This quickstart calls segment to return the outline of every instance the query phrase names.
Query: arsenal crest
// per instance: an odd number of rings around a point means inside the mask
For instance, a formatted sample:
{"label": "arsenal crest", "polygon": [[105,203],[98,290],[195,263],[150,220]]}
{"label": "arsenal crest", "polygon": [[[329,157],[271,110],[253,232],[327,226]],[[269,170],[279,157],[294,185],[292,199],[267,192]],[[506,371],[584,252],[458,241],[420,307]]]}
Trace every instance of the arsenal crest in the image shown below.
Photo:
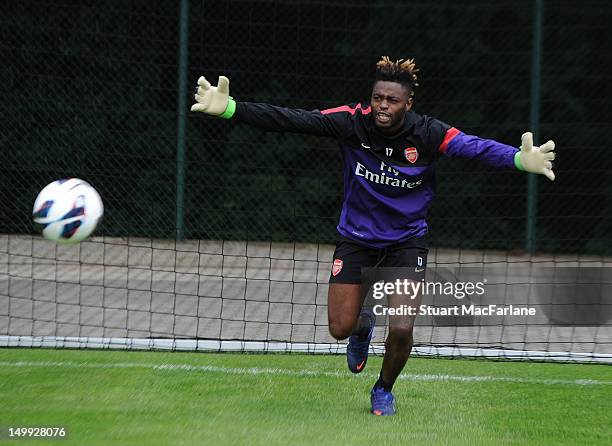
{"label": "arsenal crest", "polygon": [[417,147],[409,147],[404,149],[404,154],[407,161],[413,164],[417,161],[418,157],[418,152],[416,148]]}
{"label": "arsenal crest", "polygon": [[333,263],[332,271],[332,275],[335,277],[336,276],[341,272],[343,265],[343,261],[339,259],[335,259]]}

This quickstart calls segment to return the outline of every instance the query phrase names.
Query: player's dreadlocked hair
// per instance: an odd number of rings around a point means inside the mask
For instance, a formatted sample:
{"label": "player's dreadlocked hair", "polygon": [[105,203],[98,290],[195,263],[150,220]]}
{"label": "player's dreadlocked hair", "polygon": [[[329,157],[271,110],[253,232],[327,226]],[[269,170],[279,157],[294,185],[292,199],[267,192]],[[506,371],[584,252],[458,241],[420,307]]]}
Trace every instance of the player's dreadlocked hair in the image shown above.
{"label": "player's dreadlocked hair", "polygon": [[418,85],[416,72],[420,71],[415,64],[414,59],[400,59],[392,62],[388,56],[382,56],[376,65],[376,73],[375,80],[389,81],[399,83],[407,87],[410,91],[410,97],[414,97],[414,88]]}

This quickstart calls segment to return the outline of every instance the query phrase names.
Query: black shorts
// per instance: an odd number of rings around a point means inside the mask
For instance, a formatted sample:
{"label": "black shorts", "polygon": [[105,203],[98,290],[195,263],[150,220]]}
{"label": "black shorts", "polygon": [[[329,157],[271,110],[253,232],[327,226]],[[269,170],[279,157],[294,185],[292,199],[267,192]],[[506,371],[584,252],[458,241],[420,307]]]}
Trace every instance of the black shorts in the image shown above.
{"label": "black shorts", "polygon": [[427,263],[428,250],[423,239],[410,240],[406,242],[386,248],[373,248],[358,244],[346,238],[341,238],[336,245],[329,283],[362,284],[361,272],[363,267],[414,267],[424,274]]}

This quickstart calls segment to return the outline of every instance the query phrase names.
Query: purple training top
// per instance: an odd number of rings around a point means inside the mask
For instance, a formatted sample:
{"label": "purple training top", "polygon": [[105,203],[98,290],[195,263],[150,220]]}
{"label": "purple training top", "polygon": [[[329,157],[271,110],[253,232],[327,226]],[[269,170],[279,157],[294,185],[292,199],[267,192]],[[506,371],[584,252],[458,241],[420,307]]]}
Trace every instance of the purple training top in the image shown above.
{"label": "purple training top", "polygon": [[339,141],[344,161],[344,195],[340,219],[337,229],[340,235],[363,245],[378,248],[383,248],[412,240],[416,241],[427,233],[427,210],[435,195],[435,162],[439,156],[459,157],[479,160],[496,168],[515,169],[514,156],[518,149],[495,141],[468,135],[436,119],[407,111],[403,128],[391,137],[384,135],[378,131],[371,116],[371,107],[363,108],[361,104],[354,104],[321,111],[317,110],[311,111],[278,107],[266,104],[238,102],[234,116],[236,120],[270,131],[302,133],[333,137]]}

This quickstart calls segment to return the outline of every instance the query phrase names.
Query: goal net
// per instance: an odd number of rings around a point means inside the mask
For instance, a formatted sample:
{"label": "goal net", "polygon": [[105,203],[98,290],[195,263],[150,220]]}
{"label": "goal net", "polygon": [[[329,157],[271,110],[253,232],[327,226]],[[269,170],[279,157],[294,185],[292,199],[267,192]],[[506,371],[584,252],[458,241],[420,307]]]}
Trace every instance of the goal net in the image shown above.
{"label": "goal net", "polygon": [[[100,237],[72,246],[59,246],[35,236],[10,235],[0,238],[0,293],[0,346],[193,350],[212,351],[269,351],[321,353],[343,353],[346,344],[331,337],[327,325],[327,292],[333,252],[333,245],[202,240],[178,241]],[[484,308],[493,302],[499,308],[532,308],[536,315],[479,315],[468,311],[454,315],[424,314],[416,319],[414,355],[612,362],[612,306],[609,298],[612,278],[601,261],[556,256],[552,258],[515,256],[497,252],[434,249],[429,254],[428,281],[456,282],[470,276],[475,281],[485,279],[487,292],[479,300],[474,294],[460,298],[439,292],[424,296],[423,304],[431,308],[446,308],[454,304]],[[371,349],[382,353],[387,329],[383,319],[376,330]],[[462,269],[464,277],[448,275]]]}

